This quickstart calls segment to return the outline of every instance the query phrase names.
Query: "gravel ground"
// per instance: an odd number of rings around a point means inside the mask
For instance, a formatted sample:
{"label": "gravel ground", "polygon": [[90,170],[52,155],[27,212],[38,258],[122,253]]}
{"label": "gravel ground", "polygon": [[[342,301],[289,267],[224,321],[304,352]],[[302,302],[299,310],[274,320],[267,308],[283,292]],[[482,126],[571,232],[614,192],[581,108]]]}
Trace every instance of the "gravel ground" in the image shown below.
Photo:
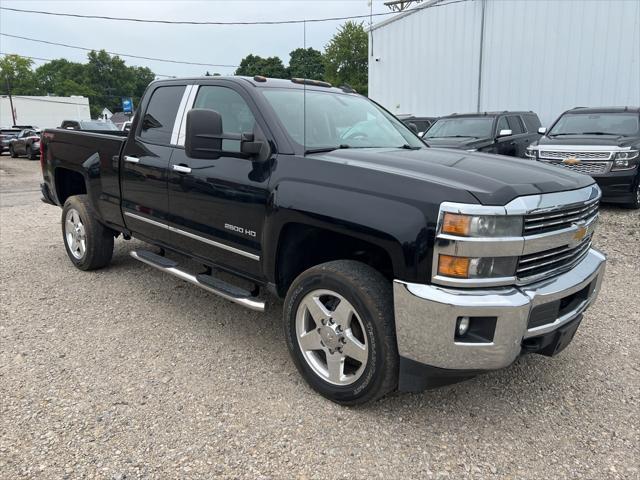
{"label": "gravel ground", "polygon": [[253,313],[138,263],[127,255],[140,242],[117,240],[112,266],[99,272],[86,273],[76,270],[66,258],[59,227],[60,210],[39,202],[39,163],[3,157],[0,163],[0,478],[7,478],[227,478],[638,478],[640,451],[639,283],[640,259],[640,214],[615,207],[604,207],[596,243],[609,257],[605,282],[598,302],[589,310],[572,345],[554,360],[535,355],[521,358],[512,367],[452,386],[417,394],[396,394],[364,408],[343,408],[323,399],[308,388],[290,362],[281,331],[281,302],[272,302],[265,314]]}

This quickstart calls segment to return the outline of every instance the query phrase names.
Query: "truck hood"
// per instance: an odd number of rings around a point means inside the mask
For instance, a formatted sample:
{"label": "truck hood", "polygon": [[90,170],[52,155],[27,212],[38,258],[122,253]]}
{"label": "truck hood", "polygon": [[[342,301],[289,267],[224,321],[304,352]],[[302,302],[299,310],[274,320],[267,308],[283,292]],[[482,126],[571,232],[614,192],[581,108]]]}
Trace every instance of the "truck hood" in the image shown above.
{"label": "truck hood", "polygon": [[627,147],[640,144],[640,136],[621,136],[599,135],[567,135],[554,137],[543,136],[536,142],[532,146],[539,146],[546,149],[555,146],[600,146]]}
{"label": "truck hood", "polygon": [[481,203],[487,205],[504,205],[519,196],[579,189],[595,182],[591,177],[537,162],[496,155],[436,148],[425,148],[418,150],[364,148],[360,149],[352,148],[311,155],[319,160],[346,165],[351,167],[378,171],[400,179],[411,178],[467,191]]}

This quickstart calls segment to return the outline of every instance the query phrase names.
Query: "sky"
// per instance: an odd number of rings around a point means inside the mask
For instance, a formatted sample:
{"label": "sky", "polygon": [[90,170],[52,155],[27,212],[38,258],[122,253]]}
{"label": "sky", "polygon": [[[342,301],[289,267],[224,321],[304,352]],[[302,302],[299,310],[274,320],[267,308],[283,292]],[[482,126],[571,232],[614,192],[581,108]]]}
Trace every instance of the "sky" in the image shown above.
{"label": "sky", "polygon": [[[58,17],[0,10],[0,33],[10,34],[107,51],[176,60],[227,65],[237,65],[245,55],[279,56],[287,66],[290,51],[305,45],[303,24],[250,26],[216,26],[151,24],[65,17]],[[369,14],[368,0],[300,0],[278,1],[265,0],[187,1],[166,0],[92,1],[72,1],[0,0],[0,6],[6,7],[67,13],[155,19],[213,21],[239,21],[307,19]],[[65,58],[71,61],[85,62],[88,52],[0,36],[0,52],[50,59]],[[123,57],[128,65],[147,66],[157,75],[178,76],[203,75],[206,71],[232,75],[235,67],[192,66]],[[322,51],[342,21],[306,24],[306,45]],[[390,12],[381,0],[373,0],[373,13]],[[375,24],[386,17],[372,18]],[[47,62],[35,60],[34,67]]]}

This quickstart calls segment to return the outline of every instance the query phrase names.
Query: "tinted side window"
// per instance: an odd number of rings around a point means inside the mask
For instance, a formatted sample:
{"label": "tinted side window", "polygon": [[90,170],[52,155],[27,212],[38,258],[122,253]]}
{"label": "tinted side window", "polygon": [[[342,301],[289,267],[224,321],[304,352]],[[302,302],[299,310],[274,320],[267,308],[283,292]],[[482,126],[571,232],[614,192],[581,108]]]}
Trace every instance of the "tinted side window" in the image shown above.
{"label": "tinted side window", "polygon": [[249,107],[242,97],[234,90],[225,87],[213,86],[202,86],[199,90],[193,108],[198,108],[211,109],[217,111],[222,117],[222,124],[224,133],[242,133],[253,132],[255,124],[255,119]]}
{"label": "tinted side window", "polygon": [[528,132],[537,132],[538,128],[542,127],[541,126],[541,123],[537,115],[524,115],[523,118]]}
{"label": "tinted side window", "polygon": [[170,144],[171,137],[179,106],[186,86],[168,86],[157,88],[153,93],[142,121],[142,129],[140,133],[140,138],[146,141],[163,144]]}
{"label": "tinted side window", "polygon": [[497,124],[496,133],[499,133],[501,130],[510,129],[510,127],[507,121],[506,117],[500,117]]}
{"label": "tinted side window", "polygon": [[[253,133],[257,136],[261,136],[256,130],[256,121],[249,107],[243,98],[234,90],[229,88],[217,86],[201,86],[198,92],[193,108],[201,108],[214,110],[220,114],[222,118],[223,133],[232,133],[236,134],[245,133]],[[223,150],[230,151],[239,151],[240,146],[238,141],[228,140],[223,140]]]}
{"label": "tinted side window", "polygon": [[525,131],[523,124],[519,116],[509,116],[507,118],[509,126],[513,133],[515,135],[524,133]]}

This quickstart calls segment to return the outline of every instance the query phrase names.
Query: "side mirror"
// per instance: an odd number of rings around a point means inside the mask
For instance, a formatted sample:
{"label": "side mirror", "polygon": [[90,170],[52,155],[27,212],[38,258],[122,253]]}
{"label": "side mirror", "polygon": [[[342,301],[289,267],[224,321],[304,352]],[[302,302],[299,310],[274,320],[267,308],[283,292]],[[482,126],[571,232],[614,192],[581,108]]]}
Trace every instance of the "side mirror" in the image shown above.
{"label": "side mirror", "polygon": [[546,134],[547,130],[546,127],[539,127],[538,129],[538,133],[542,135]]}
{"label": "side mirror", "polygon": [[[248,159],[258,162],[267,160],[270,156],[270,148],[266,142],[255,141],[253,133],[236,134],[232,133],[223,134],[223,127],[221,115],[216,111],[209,109],[192,109],[187,113],[185,139],[185,150],[188,157],[204,159],[216,159],[223,155]],[[225,148],[228,142],[232,142],[232,145],[238,148]]]}
{"label": "side mirror", "polygon": [[503,129],[501,130],[500,130],[497,136],[498,138],[507,136],[511,136],[513,132],[512,131],[511,129]]}
{"label": "side mirror", "polygon": [[407,125],[412,132],[416,134],[418,134],[418,129],[416,124],[414,123],[408,123]]}

